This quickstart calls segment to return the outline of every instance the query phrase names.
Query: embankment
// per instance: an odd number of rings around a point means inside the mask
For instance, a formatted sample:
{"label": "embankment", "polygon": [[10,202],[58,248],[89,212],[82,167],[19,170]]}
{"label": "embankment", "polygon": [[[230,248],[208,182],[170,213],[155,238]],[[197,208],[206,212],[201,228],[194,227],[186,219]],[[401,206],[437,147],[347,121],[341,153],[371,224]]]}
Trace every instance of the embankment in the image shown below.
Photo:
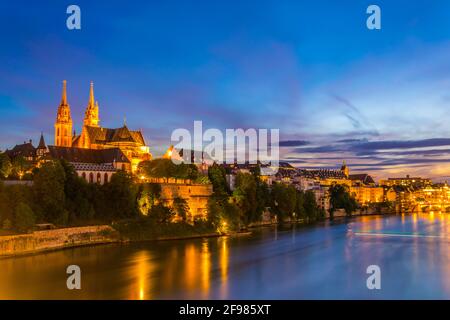
{"label": "embankment", "polygon": [[0,257],[4,257],[41,252],[64,248],[95,244],[116,242],[119,238],[118,234],[114,229],[107,225],[101,225],[99,226],[93,226],[68,228],[40,231],[36,231],[32,233],[19,235],[5,236],[0,237]]}

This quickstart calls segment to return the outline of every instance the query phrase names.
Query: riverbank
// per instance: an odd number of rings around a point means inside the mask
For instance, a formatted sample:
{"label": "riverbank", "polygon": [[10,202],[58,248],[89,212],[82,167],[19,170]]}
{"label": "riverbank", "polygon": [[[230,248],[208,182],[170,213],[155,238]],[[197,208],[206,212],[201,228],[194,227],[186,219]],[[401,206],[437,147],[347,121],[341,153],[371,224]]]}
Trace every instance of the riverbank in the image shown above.
{"label": "riverbank", "polygon": [[[34,254],[63,249],[76,247],[115,243],[154,241],[184,240],[196,238],[205,238],[225,236],[239,236],[251,234],[251,231],[247,232],[233,233],[219,233],[206,223],[198,222],[194,226],[186,223],[176,223],[158,224],[153,221],[145,219],[105,225],[64,228],[51,230],[37,231],[27,234],[0,236],[0,258],[5,258],[24,255]],[[250,230],[263,227],[272,227],[280,224],[276,222],[267,222],[252,225],[247,228]],[[306,225],[304,221],[296,220],[298,221],[286,221],[281,224],[299,224]],[[335,217],[335,220],[343,220],[349,217]],[[354,215],[352,218],[367,216],[366,215]],[[379,215],[377,214],[367,214],[370,215]]]}
{"label": "riverbank", "polygon": [[80,246],[102,244],[117,242],[120,238],[117,231],[107,225],[102,225],[98,226],[92,226],[56,229],[51,230],[37,231],[27,234],[0,236],[0,258],[39,253],[49,251]]}

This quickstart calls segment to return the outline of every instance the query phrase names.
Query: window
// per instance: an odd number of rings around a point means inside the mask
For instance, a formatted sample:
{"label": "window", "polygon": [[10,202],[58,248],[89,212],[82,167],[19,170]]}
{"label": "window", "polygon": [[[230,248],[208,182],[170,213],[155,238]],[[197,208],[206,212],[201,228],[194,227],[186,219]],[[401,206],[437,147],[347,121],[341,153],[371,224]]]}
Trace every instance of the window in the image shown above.
{"label": "window", "polygon": [[104,183],[108,183],[108,175],[106,172],[104,175]]}
{"label": "window", "polygon": [[85,181],[86,179],[86,174],[84,171],[82,174],[82,177]]}
{"label": "window", "polygon": [[97,173],[97,183],[101,183],[101,174],[99,173]]}
{"label": "window", "polygon": [[89,183],[93,183],[94,179],[94,177],[92,171],[89,175]]}

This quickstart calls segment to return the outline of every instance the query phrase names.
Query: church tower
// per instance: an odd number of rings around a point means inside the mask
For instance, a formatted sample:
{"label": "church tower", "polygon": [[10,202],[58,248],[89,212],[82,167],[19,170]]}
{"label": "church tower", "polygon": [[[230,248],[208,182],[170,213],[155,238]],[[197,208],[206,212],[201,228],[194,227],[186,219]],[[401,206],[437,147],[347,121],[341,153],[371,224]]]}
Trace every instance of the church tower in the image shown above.
{"label": "church tower", "polygon": [[344,174],[346,177],[347,179],[349,176],[349,169],[347,165],[346,166],[346,162],[347,161],[343,160],[343,166],[342,164],[341,170]]}
{"label": "church tower", "polygon": [[56,121],[55,124],[55,146],[59,146],[70,147],[72,146],[72,125],[73,125],[71,116],[70,107],[67,101],[66,80],[63,80],[63,86],[62,97],[61,102],[58,108]]}
{"label": "church tower", "polygon": [[99,114],[98,116],[99,111],[98,102],[95,102],[94,95],[94,90],[93,83],[91,80],[90,88],[90,92],[88,105],[85,112],[84,125],[85,126],[99,127]]}

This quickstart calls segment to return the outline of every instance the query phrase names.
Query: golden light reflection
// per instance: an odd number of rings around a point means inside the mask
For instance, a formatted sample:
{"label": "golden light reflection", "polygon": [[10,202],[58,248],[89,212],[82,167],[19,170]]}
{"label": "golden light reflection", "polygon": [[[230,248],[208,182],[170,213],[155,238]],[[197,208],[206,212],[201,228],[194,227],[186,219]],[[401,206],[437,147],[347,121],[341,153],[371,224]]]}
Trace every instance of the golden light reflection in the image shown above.
{"label": "golden light reflection", "polygon": [[219,239],[219,244],[220,242],[219,249],[220,266],[221,282],[221,295],[222,299],[223,299],[227,298],[228,294],[228,283],[229,261],[229,250],[228,245],[229,245],[228,241],[229,241],[227,237],[224,237]]}
{"label": "golden light reflection", "polygon": [[202,293],[203,293],[205,297],[207,297],[209,292],[210,286],[210,281],[211,261],[210,256],[209,245],[208,240],[204,240],[202,244],[201,261],[201,283]]}
{"label": "golden light reflection", "polygon": [[143,250],[138,252],[137,252],[133,258],[135,262],[135,266],[130,270],[131,275],[136,278],[135,288],[130,291],[131,295],[130,299],[135,300],[146,300],[151,299],[150,293],[152,288],[151,287],[151,283],[148,281],[151,279],[150,275],[153,269],[150,256],[148,251]]}

